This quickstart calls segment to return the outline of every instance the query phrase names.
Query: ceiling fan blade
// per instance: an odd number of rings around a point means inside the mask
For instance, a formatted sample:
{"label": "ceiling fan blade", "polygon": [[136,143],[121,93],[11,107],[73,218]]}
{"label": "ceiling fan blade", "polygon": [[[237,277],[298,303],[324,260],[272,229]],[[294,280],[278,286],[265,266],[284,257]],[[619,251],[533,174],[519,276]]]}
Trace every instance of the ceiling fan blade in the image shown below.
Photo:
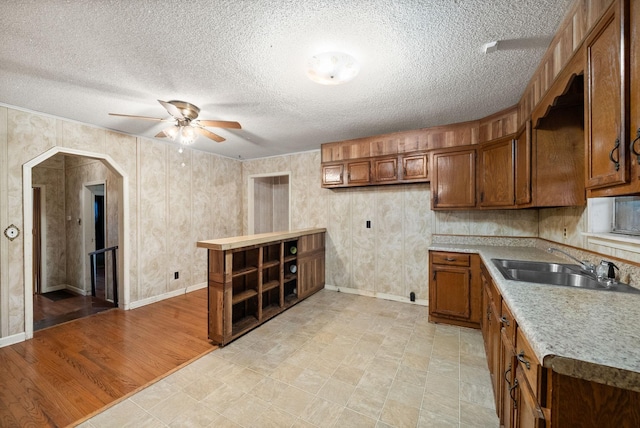
{"label": "ceiling fan blade", "polygon": [[200,127],[194,126],[193,128],[201,135],[220,143],[221,142],[225,141],[226,140],[222,137],[206,129]]}
{"label": "ceiling fan blade", "polygon": [[160,100],[157,101],[167,110],[170,115],[177,119],[185,119],[185,117],[180,109],[171,103]]}
{"label": "ceiling fan blade", "polygon": [[132,118],[139,119],[157,121],[173,121],[173,119],[158,118],[142,116],[132,115],[123,114],[109,113],[109,115],[115,116]]}
{"label": "ceiling fan blade", "polygon": [[206,120],[205,120],[198,120],[198,124],[200,125],[214,127],[224,128],[228,128],[241,129],[241,125],[237,122],[231,121]]}

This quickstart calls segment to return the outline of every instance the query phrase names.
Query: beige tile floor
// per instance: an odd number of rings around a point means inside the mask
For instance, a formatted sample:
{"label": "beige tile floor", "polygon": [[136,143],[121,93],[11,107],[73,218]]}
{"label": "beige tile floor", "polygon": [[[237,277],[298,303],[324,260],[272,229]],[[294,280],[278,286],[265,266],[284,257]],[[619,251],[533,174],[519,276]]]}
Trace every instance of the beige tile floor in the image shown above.
{"label": "beige tile floor", "polygon": [[496,416],[481,334],[478,330],[431,324],[427,322],[427,307],[323,290],[236,341],[205,356],[85,422],[82,427],[353,427],[497,427],[499,423]]}

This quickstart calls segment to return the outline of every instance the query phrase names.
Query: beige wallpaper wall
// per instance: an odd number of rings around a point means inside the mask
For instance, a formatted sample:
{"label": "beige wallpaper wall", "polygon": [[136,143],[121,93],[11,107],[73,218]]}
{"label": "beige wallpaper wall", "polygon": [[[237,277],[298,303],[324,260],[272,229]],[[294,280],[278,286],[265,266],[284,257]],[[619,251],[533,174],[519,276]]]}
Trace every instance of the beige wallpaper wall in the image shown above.
{"label": "beige wallpaper wall", "polygon": [[64,168],[64,159],[57,157],[52,157],[32,170],[32,182],[34,186],[42,187],[44,194],[45,204],[43,212],[45,219],[42,232],[45,245],[42,249],[42,257],[45,264],[43,271],[43,292],[47,292],[49,288],[66,284],[66,248],[64,215],[65,211]]}
{"label": "beige wallpaper wall", "polygon": [[[427,254],[432,234],[444,234],[530,237],[538,235],[538,215],[537,210],[464,212],[434,212],[430,210],[430,184],[422,184],[329,190],[321,188],[320,151],[243,162],[243,185],[244,201],[247,197],[249,175],[292,171],[292,193],[291,198],[292,228],[327,227],[326,283],[333,286],[358,290],[364,294],[383,295],[407,298],[412,290],[418,299],[428,300]],[[247,230],[247,212],[243,218],[243,230]],[[371,228],[366,228],[366,220],[371,220]]]}
{"label": "beige wallpaper wall", "polygon": [[[100,181],[106,182],[106,216],[105,221],[106,231],[105,248],[118,244],[118,178],[101,161],[84,157],[68,156],[59,154],[54,157],[64,157],[65,173],[65,196],[66,204],[65,217],[72,219],[66,221],[67,281],[69,285],[85,292],[89,292],[91,288],[89,270],[82,269],[88,265],[88,255],[84,252],[83,241],[83,230],[87,221],[94,221],[90,218],[84,218],[83,207],[83,191],[85,184]],[[111,284],[111,266],[109,257],[106,272],[108,279],[107,284]],[[82,219],[82,224],[78,223],[77,219]]]}
{"label": "beige wallpaper wall", "polygon": [[[12,223],[18,226],[22,232],[20,237],[11,242],[3,238],[0,257],[0,329],[3,337],[24,333],[24,310],[23,245],[22,165],[55,146],[77,149],[88,152],[108,155],[128,174],[130,267],[131,303],[145,303],[144,299],[156,299],[170,292],[201,284],[206,281],[206,252],[195,247],[196,240],[237,235],[242,232],[242,200],[238,197],[242,180],[242,167],[239,161],[190,150],[179,155],[175,146],[141,138],[137,138],[58,119],[0,106],[0,216],[3,228]],[[108,193],[117,199],[120,179],[108,180]],[[108,222],[113,225],[116,209],[108,213]],[[179,271],[179,280],[173,280],[175,271]]]}
{"label": "beige wallpaper wall", "polygon": [[[0,219],[3,227],[13,222],[23,230],[22,205],[22,165],[53,147],[59,146],[108,155],[128,174],[131,303],[145,304],[173,292],[206,283],[206,252],[195,247],[195,241],[238,235],[248,231],[247,197],[249,175],[291,171],[291,228],[327,227],[327,285],[353,289],[366,294],[407,298],[412,290],[421,301],[427,299],[427,250],[435,234],[523,237],[538,237],[639,262],[637,255],[594,245],[581,233],[587,230],[584,209],[554,209],[510,211],[434,212],[430,208],[430,186],[425,184],[332,190],[320,188],[320,152],[316,151],[243,162],[191,150],[179,154],[175,146],[142,138],[137,138],[36,114],[0,107]],[[0,327],[3,337],[24,332],[23,240],[22,236],[12,242],[4,239],[0,245]],[[59,169],[54,162],[35,169],[33,182],[56,180],[46,168]],[[116,201],[121,184],[119,178],[107,178],[108,192]],[[80,176],[87,180],[91,173],[83,170],[85,161],[70,160]],[[117,224],[117,207],[110,207],[108,217],[110,228]],[[109,229],[109,245],[115,245],[116,230]],[[62,276],[62,266],[55,266],[51,271]],[[365,228],[366,220],[371,220],[371,228]],[[179,279],[174,280],[174,272],[179,272]]]}

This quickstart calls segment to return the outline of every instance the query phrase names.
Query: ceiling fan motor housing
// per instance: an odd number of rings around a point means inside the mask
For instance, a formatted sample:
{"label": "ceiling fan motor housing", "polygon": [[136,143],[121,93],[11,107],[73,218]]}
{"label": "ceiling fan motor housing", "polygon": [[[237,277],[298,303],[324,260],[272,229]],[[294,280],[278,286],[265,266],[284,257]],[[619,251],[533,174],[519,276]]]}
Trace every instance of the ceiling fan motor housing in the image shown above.
{"label": "ceiling fan motor housing", "polygon": [[172,100],[167,102],[173,105],[178,108],[181,112],[185,119],[188,119],[188,121],[194,120],[198,117],[200,110],[197,106],[187,102],[176,100]]}

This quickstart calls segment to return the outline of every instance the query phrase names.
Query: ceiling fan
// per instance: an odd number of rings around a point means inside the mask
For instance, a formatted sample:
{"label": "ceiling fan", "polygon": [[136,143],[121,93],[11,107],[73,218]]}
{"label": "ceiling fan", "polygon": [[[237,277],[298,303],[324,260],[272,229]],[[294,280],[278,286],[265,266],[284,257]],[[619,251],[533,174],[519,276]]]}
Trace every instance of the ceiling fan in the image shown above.
{"label": "ceiling fan", "polygon": [[212,127],[241,129],[241,125],[237,122],[229,121],[207,120],[197,120],[200,109],[196,106],[188,102],[175,100],[167,101],[157,100],[171,116],[171,118],[159,118],[111,113],[108,115],[164,122],[174,122],[171,126],[158,133],[155,137],[160,138],[169,138],[177,141],[184,145],[188,145],[193,143],[199,134],[217,142],[224,142],[224,138],[208,130],[204,127]]}

